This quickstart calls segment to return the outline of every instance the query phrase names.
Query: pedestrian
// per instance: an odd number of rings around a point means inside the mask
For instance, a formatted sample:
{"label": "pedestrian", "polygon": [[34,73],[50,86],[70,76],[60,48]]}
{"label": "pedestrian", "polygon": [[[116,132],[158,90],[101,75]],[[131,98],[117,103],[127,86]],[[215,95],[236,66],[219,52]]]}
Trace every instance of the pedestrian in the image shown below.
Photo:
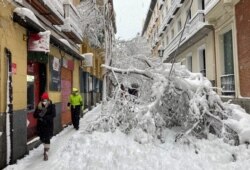
{"label": "pedestrian", "polygon": [[72,91],[72,93],[69,98],[68,107],[70,107],[71,111],[71,116],[73,125],[76,130],[80,129],[79,128],[80,113],[81,109],[83,106],[83,100],[81,96],[78,92],[78,89],[77,88],[73,88]]}
{"label": "pedestrian", "polygon": [[40,139],[44,146],[44,159],[45,161],[48,160],[48,152],[50,148],[50,139],[52,138],[53,134],[53,120],[56,114],[55,107],[55,106],[49,98],[48,93],[44,92],[41,97],[41,100],[38,104],[36,108],[34,113],[34,117],[37,118],[37,129],[38,135],[40,138]]}

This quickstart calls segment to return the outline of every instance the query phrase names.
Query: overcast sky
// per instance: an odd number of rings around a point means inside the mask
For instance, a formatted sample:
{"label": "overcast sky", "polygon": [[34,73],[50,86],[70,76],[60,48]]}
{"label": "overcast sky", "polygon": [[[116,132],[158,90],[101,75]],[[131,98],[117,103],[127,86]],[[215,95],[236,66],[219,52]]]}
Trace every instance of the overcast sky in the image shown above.
{"label": "overcast sky", "polygon": [[116,12],[116,19],[117,31],[116,38],[125,39],[123,40],[128,40],[136,36],[137,32],[141,34],[144,20],[145,20],[150,3],[150,0],[113,0],[115,12]]}

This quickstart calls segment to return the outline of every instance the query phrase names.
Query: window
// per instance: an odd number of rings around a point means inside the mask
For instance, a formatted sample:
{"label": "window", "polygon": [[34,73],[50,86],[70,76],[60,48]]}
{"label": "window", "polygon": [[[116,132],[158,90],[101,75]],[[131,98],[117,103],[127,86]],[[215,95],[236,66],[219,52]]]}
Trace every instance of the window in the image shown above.
{"label": "window", "polygon": [[182,23],[180,19],[178,22],[178,31],[181,31],[182,27]]}
{"label": "window", "polygon": [[192,56],[188,56],[187,59],[187,69],[192,72]]}
{"label": "window", "polygon": [[233,51],[232,34],[232,30],[231,30],[227,32],[223,35],[224,57],[224,67],[225,65],[224,72],[226,74],[234,74],[234,68],[233,55]]}
{"label": "window", "polygon": [[205,48],[200,48],[198,52],[199,54],[200,68],[200,73],[202,73],[205,78],[206,75],[206,57],[205,52],[206,54]]}
{"label": "window", "polygon": [[172,29],[171,33],[171,37],[173,40],[174,36],[174,29]]}
{"label": "window", "polygon": [[221,80],[222,94],[225,95],[234,95],[235,91],[235,87],[234,72],[234,68],[233,53],[232,30],[230,30],[222,35],[223,43],[223,50],[224,56],[223,54],[224,70],[224,75],[221,76]]}
{"label": "window", "polygon": [[199,3],[198,6],[199,10],[204,10],[205,8],[205,0],[199,0],[198,3]]}
{"label": "window", "polygon": [[190,8],[187,12],[188,22],[191,18],[191,11]]}
{"label": "window", "polygon": [[169,39],[167,35],[166,37],[166,45],[170,44],[169,43]]}

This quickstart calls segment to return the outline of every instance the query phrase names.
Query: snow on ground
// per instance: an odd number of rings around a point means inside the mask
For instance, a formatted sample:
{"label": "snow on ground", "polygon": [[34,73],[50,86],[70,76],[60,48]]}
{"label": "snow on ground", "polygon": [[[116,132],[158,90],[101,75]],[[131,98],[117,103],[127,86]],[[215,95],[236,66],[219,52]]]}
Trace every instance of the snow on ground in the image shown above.
{"label": "snow on ground", "polygon": [[186,142],[175,143],[174,141],[176,132],[173,130],[167,130],[164,132],[166,137],[166,142],[162,144],[156,142],[154,143],[140,144],[134,141],[132,136],[128,136],[118,131],[105,133],[95,132],[91,134],[85,133],[85,129],[90,122],[95,120],[95,118],[100,114],[101,106],[100,104],[96,108],[89,112],[81,119],[79,131],[75,131],[72,126],[67,127],[59,134],[51,139],[51,148],[48,161],[43,161],[43,146],[41,145],[37,148],[33,150],[24,158],[18,161],[17,164],[6,167],[5,170],[25,170],[29,169],[36,170],[44,169],[49,170],[81,170],[79,169],[88,170],[164,170],[168,169],[175,170],[237,170],[250,170],[250,148],[247,148],[246,145],[241,145],[236,147],[223,143],[220,139],[216,138],[211,135],[208,140],[199,140],[194,138],[190,138],[191,144],[190,142],[184,143]]}

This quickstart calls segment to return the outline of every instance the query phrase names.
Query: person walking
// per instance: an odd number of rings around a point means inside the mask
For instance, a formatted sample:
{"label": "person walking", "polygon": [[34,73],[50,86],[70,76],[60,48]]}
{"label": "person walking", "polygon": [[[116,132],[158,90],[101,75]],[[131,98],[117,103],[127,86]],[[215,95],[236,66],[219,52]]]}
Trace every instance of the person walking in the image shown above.
{"label": "person walking", "polygon": [[80,129],[79,128],[79,124],[80,116],[81,107],[83,107],[83,100],[81,96],[78,92],[78,89],[77,88],[73,88],[72,91],[72,93],[69,98],[68,107],[70,107],[71,111],[71,116],[73,125],[76,130]]}
{"label": "person walking", "polygon": [[37,120],[37,129],[38,135],[40,138],[40,139],[44,146],[44,159],[45,161],[48,160],[48,152],[50,148],[50,139],[52,138],[53,134],[53,129],[54,125],[53,124],[53,120],[56,114],[55,107],[55,106],[49,98],[48,93],[44,92],[41,97],[41,101],[38,104],[35,110],[34,114],[34,118],[38,119]]}

